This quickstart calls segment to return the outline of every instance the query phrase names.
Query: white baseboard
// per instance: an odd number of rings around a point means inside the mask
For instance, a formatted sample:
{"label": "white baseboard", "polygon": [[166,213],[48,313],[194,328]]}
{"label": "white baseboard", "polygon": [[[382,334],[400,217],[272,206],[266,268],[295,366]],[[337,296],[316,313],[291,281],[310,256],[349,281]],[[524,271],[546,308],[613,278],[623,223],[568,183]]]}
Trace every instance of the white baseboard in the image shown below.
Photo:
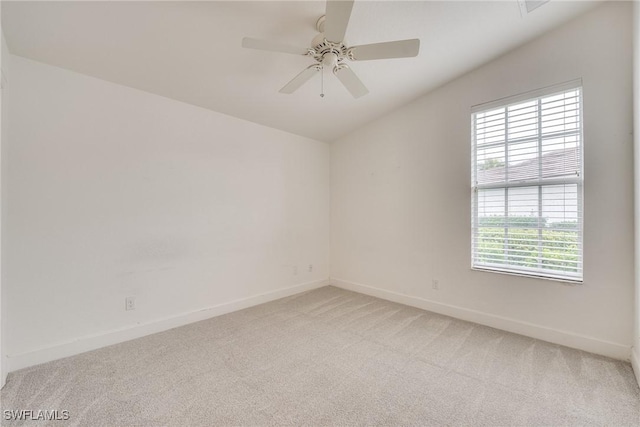
{"label": "white baseboard", "polygon": [[321,287],[329,284],[327,279],[310,282],[220,304],[195,311],[181,314],[120,329],[108,331],[94,335],[80,337],[73,340],[19,354],[9,355],[6,360],[8,365],[8,372],[71,356],[111,345],[127,341],[203,320],[243,309]]}
{"label": "white baseboard", "polygon": [[632,350],[631,355],[631,363],[639,386],[640,388],[640,348],[636,347],[635,346]]}
{"label": "white baseboard", "polygon": [[446,304],[373,287],[336,278],[331,278],[331,284],[344,289],[415,307],[440,314],[506,331],[581,350],[622,360],[629,360],[631,355],[631,347],[627,345],[611,342],[562,330],[554,329],[518,320],[499,316],[462,307]]}

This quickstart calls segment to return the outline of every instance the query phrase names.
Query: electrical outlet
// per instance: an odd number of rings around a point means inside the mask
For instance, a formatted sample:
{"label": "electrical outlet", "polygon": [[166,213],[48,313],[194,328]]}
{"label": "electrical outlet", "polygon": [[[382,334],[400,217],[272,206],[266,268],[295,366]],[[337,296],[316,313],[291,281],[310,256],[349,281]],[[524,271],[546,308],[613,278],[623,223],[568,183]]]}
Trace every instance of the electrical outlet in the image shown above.
{"label": "electrical outlet", "polygon": [[311,263],[308,268],[308,271],[311,272],[313,271],[313,266]]}
{"label": "electrical outlet", "polygon": [[439,281],[437,279],[433,279],[432,282],[432,288],[435,290],[439,290]]}
{"label": "electrical outlet", "polygon": [[125,309],[126,311],[135,310],[135,297],[126,297],[125,300]]}

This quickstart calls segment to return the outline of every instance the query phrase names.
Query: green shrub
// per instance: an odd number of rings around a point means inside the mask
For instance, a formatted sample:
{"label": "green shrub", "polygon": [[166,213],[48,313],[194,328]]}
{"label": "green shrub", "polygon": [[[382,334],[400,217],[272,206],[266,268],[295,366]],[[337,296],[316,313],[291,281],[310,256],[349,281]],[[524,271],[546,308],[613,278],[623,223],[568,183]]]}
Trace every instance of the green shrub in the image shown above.
{"label": "green shrub", "polygon": [[538,230],[538,218],[524,216],[507,218],[509,226],[506,236],[504,226],[506,222],[504,217],[495,216],[480,218],[476,243],[477,251],[477,260],[481,263],[495,263],[526,267],[559,270],[569,272],[576,272],[579,252],[578,247],[577,222],[548,223],[545,218],[541,218],[544,229]]}

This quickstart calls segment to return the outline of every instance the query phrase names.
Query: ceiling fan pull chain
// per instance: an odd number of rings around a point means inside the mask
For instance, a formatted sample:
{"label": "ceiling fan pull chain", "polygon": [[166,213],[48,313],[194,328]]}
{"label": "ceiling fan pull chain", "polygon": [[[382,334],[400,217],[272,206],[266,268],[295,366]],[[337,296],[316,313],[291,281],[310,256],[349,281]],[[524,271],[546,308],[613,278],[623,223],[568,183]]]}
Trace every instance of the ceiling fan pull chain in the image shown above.
{"label": "ceiling fan pull chain", "polygon": [[321,90],[320,97],[323,98],[324,96],[324,65],[322,65],[321,68]]}

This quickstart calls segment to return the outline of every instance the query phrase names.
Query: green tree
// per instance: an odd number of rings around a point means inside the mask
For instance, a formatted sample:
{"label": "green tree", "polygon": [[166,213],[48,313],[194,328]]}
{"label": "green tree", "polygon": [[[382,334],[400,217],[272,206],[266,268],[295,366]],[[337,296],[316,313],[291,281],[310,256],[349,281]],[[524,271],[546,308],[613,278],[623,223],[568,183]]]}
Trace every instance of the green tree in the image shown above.
{"label": "green tree", "polygon": [[492,169],[498,167],[504,166],[504,161],[494,158],[490,158],[485,160],[484,161],[480,166],[480,170],[485,170]]}

